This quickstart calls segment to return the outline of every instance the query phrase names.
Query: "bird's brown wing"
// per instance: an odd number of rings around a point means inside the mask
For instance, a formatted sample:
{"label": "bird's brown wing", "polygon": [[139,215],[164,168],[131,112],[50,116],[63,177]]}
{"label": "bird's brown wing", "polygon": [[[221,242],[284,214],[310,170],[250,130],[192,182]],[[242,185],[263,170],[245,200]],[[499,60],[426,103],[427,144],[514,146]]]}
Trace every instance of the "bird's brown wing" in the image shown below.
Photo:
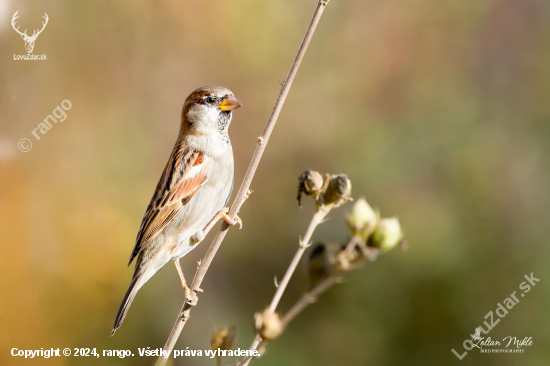
{"label": "bird's brown wing", "polygon": [[203,154],[199,151],[181,144],[175,147],[166,166],[150,203],[145,214],[136,240],[136,244],[129,261],[129,266],[133,260],[151,241],[180,211],[183,207],[192,197],[207,178],[205,170],[202,166],[203,160]]}

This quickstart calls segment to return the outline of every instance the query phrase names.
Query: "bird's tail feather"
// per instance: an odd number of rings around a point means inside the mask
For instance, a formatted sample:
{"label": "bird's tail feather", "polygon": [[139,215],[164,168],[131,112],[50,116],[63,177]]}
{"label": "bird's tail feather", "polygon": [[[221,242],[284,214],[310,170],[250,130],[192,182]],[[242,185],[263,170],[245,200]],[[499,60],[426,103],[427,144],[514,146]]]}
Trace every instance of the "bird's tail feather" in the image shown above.
{"label": "bird's tail feather", "polygon": [[122,302],[117,315],[115,321],[114,325],[110,334],[110,336],[113,336],[118,328],[120,327],[124,320],[130,306],[136,295],[138,291],[149,278],[149,277],[145,276],[146,271],[142,271],[134,276],[127,292]]}

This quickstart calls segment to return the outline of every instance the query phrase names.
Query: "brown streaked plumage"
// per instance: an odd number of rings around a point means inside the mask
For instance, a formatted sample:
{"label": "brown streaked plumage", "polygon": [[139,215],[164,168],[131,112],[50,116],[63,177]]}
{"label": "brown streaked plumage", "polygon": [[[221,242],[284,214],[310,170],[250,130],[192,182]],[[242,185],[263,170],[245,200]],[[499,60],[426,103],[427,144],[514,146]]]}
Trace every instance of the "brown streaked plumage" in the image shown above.
{"label": "brown streaked plumage", "polygon": [[228,221],[228,217],[222,211],[228,200],[233,186],[233,157],[231,145],[227,132],[232,116],[232,111],[242,105],[227,88],[216,86],[206,86],[193,91],[186,100],[182,109],[180,131],[174,147],[144,216],[128,266],[136,257],[136,264],[131,283],[118,312],[111,335],[120,327],[133,300],[139,289],[161,268],[171,260],[175,263],[186,291],[186,299],[191,302],[190,294],[179,265],[179,259],[184,256],[200,242],[215,220],[221,217]]}
{"label": "brown streaked plumage", "polygon": [[162,230],[189,200],[200,187],[206,177],[205,173],[198,173],[191,177],[186,177],[189,173],[191,167],[199,166],[202,159],[202,153],[189,148],[182,144],[173,150],[173,152],[157,186],[155,193],[147,210],[141,225],[136,242],[136,245],[128,263],[129,266],[137,254],[143,249],[143,245],[150,243],[152,238]]}

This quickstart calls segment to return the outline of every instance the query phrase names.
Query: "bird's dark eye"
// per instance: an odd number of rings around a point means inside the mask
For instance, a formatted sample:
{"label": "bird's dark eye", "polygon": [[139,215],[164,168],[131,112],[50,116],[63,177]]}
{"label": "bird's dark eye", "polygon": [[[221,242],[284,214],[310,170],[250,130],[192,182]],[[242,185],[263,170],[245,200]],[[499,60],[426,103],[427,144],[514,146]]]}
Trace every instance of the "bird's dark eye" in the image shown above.
{"label": "bird's dark eye", "polygon": [[213,97],[211,96],[209,96],[205,98],[205,101],[210,104],[211,104],[215,103],[216,99]]}

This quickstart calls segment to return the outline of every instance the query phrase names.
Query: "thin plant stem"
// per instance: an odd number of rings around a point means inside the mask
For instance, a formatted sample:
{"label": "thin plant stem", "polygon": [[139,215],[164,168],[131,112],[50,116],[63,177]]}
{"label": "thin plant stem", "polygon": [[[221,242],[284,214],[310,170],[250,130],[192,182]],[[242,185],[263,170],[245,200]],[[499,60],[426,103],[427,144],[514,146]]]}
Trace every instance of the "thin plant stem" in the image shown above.
{"label": "thin plant stem", "polygon": [[[281,318],[282,325],[285,327],[301,312],[308,306],[316,301],[319,296],[330,288],[336,283],[340,281],[343,273],[334,273],[301,297]],[[262,339],[260,335],[256,334],[255,338],[249,350],[254,350],[263,348],[268,342]],[[360,238],[354,235],[345,246],[345,250],[352,252],[361,242]],[[246,356],[237,366],[247,366],[254,356]],[[309,232],[315,220],[315,215],[314,218],[310,224],[308,231]]]}
{"label": "thin plant stem", "polygon": [[[267,310],[272,313],[275,312],[277,306],[289,282],[305,251],[310,245],[310,241],[313,233],[319,224],[323,222],[330,209],[322,205],[314,214],[303,239],[300,240],[299,246],[281,282],[277,288],[276,292]],[[251,351],[256,350],[262,341],[262,337],[257,333],[249,349]],[[250,361],[252,357],[246,357],[238,366],[247,365]]]}
{"label": "thin plant stem", "polygon": [[302,311],[309,305],[313,303],[317,300],[318,296],[326,291],[333,285],[338,281],[338,277],[334,275],[326,279],[306,294],[289,310],[285,313],[281,319],[282,322],[285,327],[291,321]]}
{"label": "thin plant stem", "polygon": [[294,256],[282,280],[277,288],[276,292],[268,308],[270,312],[275,312],[277,306],[289,282],[305,251],[310,245],[310,241],[313,233],[319,224],[323,222],[324,219],[330,210],[326,207],[322,207],[315,212],[304,237],[300,242],[299,247]]}
{"label": "thin plant stem", "polygon": [[[296,304],[292,306],[290,310],[285,313],[281,319],[284,328],[302,311],[308,306],[316,301],[319,296],[335,284],[339,279],[339,275],[332,275],[326,279],[303,296],[300,299]],[[250,349],[251,350],[263,348],[267,343],[265,340],[264,342],[258,334],[254,340],[253,344]],[[237,366],[246,366],[252,360],[253,356],[246,356]]]}

